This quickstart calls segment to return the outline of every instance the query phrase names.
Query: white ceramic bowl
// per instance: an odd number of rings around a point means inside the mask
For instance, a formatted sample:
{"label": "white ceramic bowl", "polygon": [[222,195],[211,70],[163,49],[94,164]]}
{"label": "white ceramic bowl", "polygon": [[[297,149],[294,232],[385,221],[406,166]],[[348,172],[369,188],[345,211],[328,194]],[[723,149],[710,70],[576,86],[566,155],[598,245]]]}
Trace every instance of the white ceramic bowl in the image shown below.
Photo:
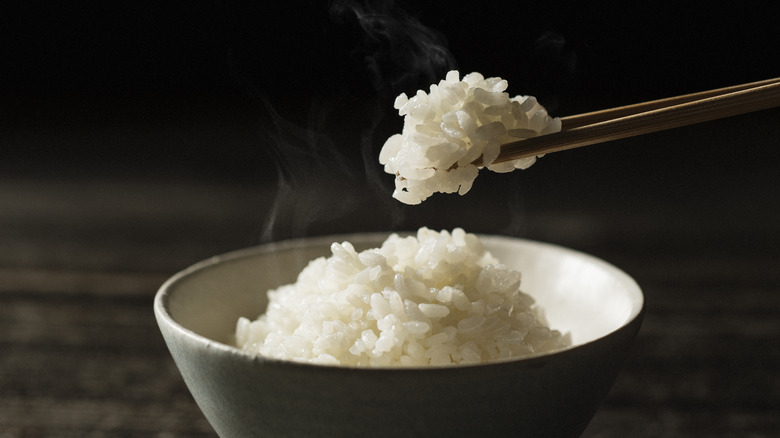
{"label": "white ceramic bowl", "polygon": [[313,258],[328,255],[331,242],[349,240],[359,250],[379,246],[387,234],[354,234],[289,241],[250,248],[205,260],[175,275],[160,288],[153,306],[162,334],[187,385],[207,419],[221,437],[269,436],[274,437],[355,436],[432,437],[579,436],[606,396],[642,323],[644,297],[635,281],[619,269],[592,256],[553,245],[508,237],[480,236],[487,248],[506,265],[522,271],[522,289],[533,296],[544,309],[551,327],[571,332],[574,345],[561,352],[484,365],[388,369],[321,366],[269,359],[250,354],[228,344],[239,315],[254,319],[266,308],[265,290],[294,281],[301,269]]}

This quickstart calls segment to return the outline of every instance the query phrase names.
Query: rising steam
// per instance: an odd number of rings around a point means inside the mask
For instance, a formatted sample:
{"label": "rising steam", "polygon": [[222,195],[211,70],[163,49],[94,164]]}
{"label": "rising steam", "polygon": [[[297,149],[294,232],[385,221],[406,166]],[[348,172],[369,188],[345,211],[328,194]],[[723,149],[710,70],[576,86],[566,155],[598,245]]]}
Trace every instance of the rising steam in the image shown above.
{"label": "rising steam", "polygon": [[417,89],[436,82],[445,75],[447,71],[457,68],[454,58],[448,49],[445,36],[425,26],[417,19],[396,6],[393,1],[363,2],[352,0],[340,0],[333,3],[330,14],[335,20],[343,22],[354,19],[364,33],[366,37],[361,47],[356,48],[357,53],[362,56],[375,88],[380,95],[393,97],[401,92]]}
{"label": "rising steam", "polygon": [[267,214],[260,241],[265,242],[317,234],[348,232],[337,224],[355,223],[354,213],[364,208],[368,198],[383,198],[390,195],[375,193],[379,188],[365,184],[366,177],[355,157],[347,156],[334,143],[326,128],[332,121],[326,108],[312,104],[306,129],[280,115],[268,100],[264,100],[266,110],[272,121],[272,128],[263,134],[269,143],[269,149],[277,170],[277,191],[274,201]]}
{"label": "rising steam", "polygon": [[[391,190],[377,161],[378,146],[384,139],[375,136],[384,108],[378,101],[364,108],[369,114],[369,121],[355,132],[362,132],[352,149],[361,153],[355,157],[348,154],[349,148],[337,147],[333,140],[335,127],[328,114],[338,103],[317,107],[313,104],[306,127],[299,126],[280,115],[269,100],[260,96],[273,127],[263,134],[278,173],[276,197],[266,216],[261,238],[264,242],[313,234],[355,231],[339,228],[339,224],[359,224],[361,231],[367,231],[372,227],[391,228],[401,220],[402,212],[391,197]],[[367,73],[379,97],[393,97],[402,91],[417,88],[434,82],[456,65],[442,35],[428,28],[389,1],[360,3],[355,1],[339,0],[330,8],[331,18],[343,24],[348,21],[357,24],[363,36],[354,51],[365,63]],[[355,130],[354,123],[346,129]]]}

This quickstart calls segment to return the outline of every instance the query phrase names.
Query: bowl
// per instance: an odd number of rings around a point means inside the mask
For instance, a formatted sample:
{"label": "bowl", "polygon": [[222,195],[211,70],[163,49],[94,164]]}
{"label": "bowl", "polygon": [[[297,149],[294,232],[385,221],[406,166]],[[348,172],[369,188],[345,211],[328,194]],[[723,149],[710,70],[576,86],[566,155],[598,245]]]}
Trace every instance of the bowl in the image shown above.
{"label": "bowl", "polygon": [[230,340],[239,316],[254,319],[266,309],[265,291],[293,281],[311,259],[329,255],[331,242],[349,240],[358,251],[379,246],[388,235],[372,233],[321,237],[287,241],[240,250],[206,260],[178,273],[160,287],[154,302],[155,315],[168,348],[198,406],[220,437],[270,436],[275,437],[489,436],[562,437],[580,435],[610,390],[641,324],[645,305],[641,289],[631,277],[611,264],[586,254],[550,244],[509,237],[480,235],[484,244],[500,261],[522,272],[522,288],[544,308],[550,326],[572,335],[573,345],[565,350],[507,361],[464,366],[402,368],[363,368],[316,365],[264,358],[231,346]]}

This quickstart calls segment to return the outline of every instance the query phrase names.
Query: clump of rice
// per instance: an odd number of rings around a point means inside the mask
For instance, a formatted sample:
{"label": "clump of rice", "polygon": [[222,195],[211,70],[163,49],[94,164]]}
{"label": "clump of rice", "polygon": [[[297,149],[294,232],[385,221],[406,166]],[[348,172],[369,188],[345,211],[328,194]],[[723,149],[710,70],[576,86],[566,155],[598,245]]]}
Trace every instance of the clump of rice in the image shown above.
{"label": "clump of rice", "polygon": [[570,336],[548,328],[532,297],[520,290],[521,274],[504,266],[485,249],[478,237],[456,227],[451,233],[420,228],[416,236],[402,237],[394,233],[380,247],[358,253],[349,242],[331,244],[331,257],[313,260],[299,275],[297,282],[268,292],[269,303],[266,312],[254,321],[242,317],[238,321],[235,335],[237,345],[242,349],[272,358],[331,365],[384,367],[468,364],[519,357],[563,348],[570,344]]}
{"label": "clump of rice", "polygon": [[404,126],[401,134],[396,134],[387,139],[378,157],[386,172],[396,176],[394,197],[405,204],[419,204],[435,192],[464,194],[469,191],[479,171],[472,163],[481,156],[486,169],[497,172],[507,172],[517,169],[526,169],[536,161],[536,156],[494,164],[501,144],[517,140],[560,131],[561,123],[558,118],[552,118],[533,96],[509,97],[507,81],[497,77],[485,79],[480,73],[469,73],[461,80],[457,71],[450,71],[444,80],[430,86],[429,94],[420,89],[411,99],[404,92],[396,98],[394,106],[404,118]]}

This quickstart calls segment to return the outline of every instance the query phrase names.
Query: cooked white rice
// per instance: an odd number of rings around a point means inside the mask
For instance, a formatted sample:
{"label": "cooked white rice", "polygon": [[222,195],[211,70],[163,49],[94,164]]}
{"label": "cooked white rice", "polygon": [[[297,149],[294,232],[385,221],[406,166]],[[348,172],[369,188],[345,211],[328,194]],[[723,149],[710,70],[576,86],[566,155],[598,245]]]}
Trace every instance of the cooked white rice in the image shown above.
{"label": "cooked white rice", "polygon": [[386,367],[466,364],[513,358],[562,348],[570,344],[570,337],[548,328],[532,297],[519,290],[521,274],[504,266],[484,249],[478,237],[456,227],[451,233],[420,228],[416,236],[402,237],[393,233],[380,247],[358,253],[349,242],[331,244],[332,257],[314,259],[299,275],[297,282],[268,292],[269,303],[266,312],[254,321],[242,317],[238,320],[235,338],[239,348],[271,358],[330,365]]}
{"label": "cooked white rice", "polygon": [[479,169],[471,163],[481,156],[484,164],[490,171],[507,172],[517,169],[526,169],[534,163],[537,157],[531,157],[494,164],[501,144],[521,139],[559,131],[562,125],[558,118],[551,118],[533,96],[518,96],[511,98],[506,91],[508,82],[498,77],[485,79],[480,73],[470,73],[461,80],[457,71],[450,71],[444,80],[430,86],[429,94],[420,89],[411,99],[404,93],[398,96],[394,106],[404,118],[404,126],[401,134],[396,134],[387,139],[378,157],[386,172],[396,176],[393,197],[406,204],[418,204],[436,192],[464,194],[469,191]]}

